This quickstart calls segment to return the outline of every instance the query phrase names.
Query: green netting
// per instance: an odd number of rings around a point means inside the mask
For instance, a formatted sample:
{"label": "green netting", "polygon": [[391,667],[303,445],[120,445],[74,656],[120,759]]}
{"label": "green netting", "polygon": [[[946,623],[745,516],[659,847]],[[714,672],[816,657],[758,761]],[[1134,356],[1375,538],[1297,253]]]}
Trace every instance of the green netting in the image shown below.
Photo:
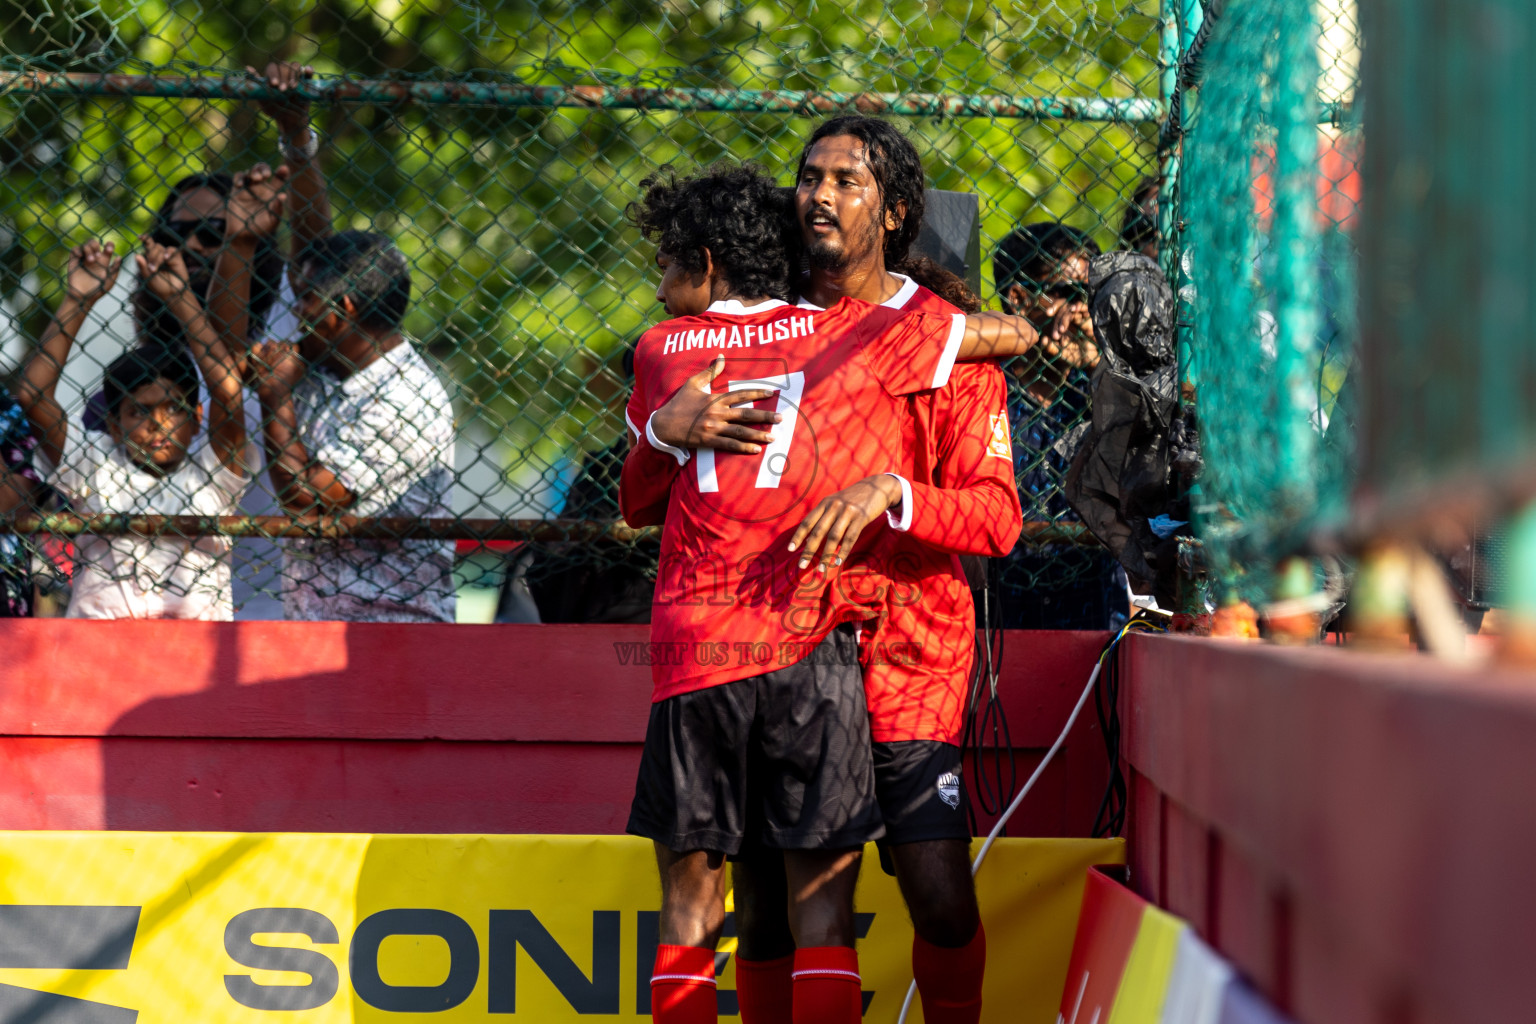
{"label": "green netting", "polygon": [[[1272,599],[1272,568],[1280,558],[1303,549],[1310,532],[1343,516],[1350,483],[1354,400],[1350,375],[1356,336],[1353,229],[1358,199],[1359,131],[1348,122],[1354,99],[1357,43],[1352,4],[1316,6],[1308,0],[1230,0],[1215,20],[1201,59],[1202,80],[1191,109],[1180,188],[1190,361],[1206,466],[1195,507],[1200,534],[1219,580],[1251,600]],[[1337,122],[1322,120],[1325,105]]]}
{"label": "green netting", "polygon": [[1536,309],[1532,306],[1531,169],[1536,147],[1529,125],[1536,80],[1524,46],[1536,29],[1536,7],[1508,1],[1471,9],[1408,0],[1376,9],[1366,84],[1367,104],[1381,156],[1369,168],[1375,215],[1363,247],[1368,259],[1382,270],[1364,280],[1365,351],[1371,370],[1363,404],[1370,414],[1362,438],[1362,507],[1371,518],[1404,525],[1453,511],[1457,518],[1495,514],[1530,500],[1530,454],[1536,443]]}
{"label": "green netting", "polygon": [[[68,248],[99,236],[125,249],[150,228],[171,184],[193,172],[236,171],[279,158],[277,133],[240,70],[280,58],[315,66],[312,112],[336,228],[374,229],[393,238],[410,261],[417,298],[404,326],[452,401],[452,484],[437,519],[388,505],[332,532],[367,537],[516,538],[534,535],[527,519],[614,523],[614,446],[623,440],[621,350],[656,317],[652,255],[621,214],[643,176],[667,161],[689,167],[725,156],[759,161],[787,181],[804,139],[824,115],[847,107],[888,112],[914,136],[932,187],[980,195],[983,298],[995,306],[991,253],[1020,224],[1061,219],[1112,249],[1134,189],[1158,171],[1159,72],[1168,13],[1151,0],[1068,0],[983,6],[960,2],[757,5],[694,2],[358,3],[347,0],[211,3],[24,0],[0,14],[0,374],[14,375],[60,301]],[[1034,363],[1013,367],[1015,436],[1047,421],[1034,446],[1017,449],[1030,530],[1008,572],[1020,594],[1047,582],[1069,587],[1104,564],[1059,540],[1074,520],[1058,493],[1064,465],[1055,443],[1085,416],[1089,367]],[[135,340],[125,309],[133,278],[127,271],[81,333],[58,394],[75,423],[108,361]],[[591,531],[536,551],[533,573],[650,571],[646,544],[619,530],[592,544]],[[235,604],[252,607],[282,590],[283,562],[270,543],[239,541],[234,550]],[[29,534],[36,583],[63,587],[82,549],[63,534]],[[504,554],[460,550],[455,589],[483,604],[507,569]],[[1026,393],[1042,377],[1055,395],[1049,417]],[[242,513],[274,513],[271,496],[242,501]],[[201,523],[202,531],[250,532],[251,525]]]}

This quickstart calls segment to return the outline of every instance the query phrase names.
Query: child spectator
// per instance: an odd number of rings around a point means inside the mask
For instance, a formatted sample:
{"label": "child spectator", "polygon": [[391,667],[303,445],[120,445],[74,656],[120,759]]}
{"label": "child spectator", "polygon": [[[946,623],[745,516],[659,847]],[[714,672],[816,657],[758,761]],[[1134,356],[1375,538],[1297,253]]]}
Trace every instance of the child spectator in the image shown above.
{"label": "child spectator", "polygon": [[[310,103],[297,95],[297,87],[312,76],[312,69],[296,62],[272,62],[260,73],[248,66],[247,74],[278,90],[278,96],[260,101],[259,107],[276,128],[282,165],[272,169],[261,163],[243,175],[201,172],[178,180],[160,205],[151,233],[159,244],[181,248],[196,293],[206,304],[216,330],[241,339],[229,351],[243,369],[249,345],[264,340],[295,340],[298,330],[291,283],[285,268],[312,240],[332,234],[331,209],[321,163],[321,135],[310,124]],[[241,176],[286,175],[289,247],[280,248],[275,234],[256,240],[254,247],[242,248],[228,231],[227,207],[238,195]],[[237,619],[281,618],[278,542],[265,538],[245,537],[234,541],[234,590]],[[180,323],[142,288],[133,289],[131,308],[139,344],[182,344]],[[249,516],[279,513],[276,499],[262,479],[258,464],[239,511]],[[229,295],[211,290],[214,280],[230,278],[236,269],[251,273],[250,302],[219,301]],[[88,430],[105,431],[102,396],[98,391],[89,399],[82,419]],[[260,412],[254,393],[248,393],[245,407],[247,424],[258,424]],[[89,329],[80,344],[90,347]],[[200,435],[193,447],[206,442]]]}
{"label": "child spectator", "polygon": [[[294,282],[303,331],[299,346],[271,341],[254,347],[252,357],[272,486],[286,509],[293,514],[425,518],[450,516],[453,475],[453,417],[446,389],[400,329],[412,290],[407,260],[386,236],[358,231],[348,231],[311,243],[296,262]],[[283,564],[284,613],[287,619],[450,623],[454,621],[451,541],[305,538],[285,544]]]}
{"label": "child spectator", "polygon": [[[53,471],[49,482],[81,514],[232,515],[249,480],[249,455],[237,367],[192,290],[181,252],[146,239],[137,263],[140,280],[179,318],[191,351],[162,347],[134,348],[109,364],[102,381],[110,445],[88,436],[78,438],[66,454],[67,420],[54,392],[78,330],[92,306],[111,289],[121,266],[112,246],[91,242],[71,252],[64,300],[38,348],[24,368],[18,398],[38,439],[38,455]],[[79,539],[69,618],[233,618],[227,539],[85,535]],[[209,443],[189,459],[188,450],[203,412],[197,401],[200,372],[210,395]]]}

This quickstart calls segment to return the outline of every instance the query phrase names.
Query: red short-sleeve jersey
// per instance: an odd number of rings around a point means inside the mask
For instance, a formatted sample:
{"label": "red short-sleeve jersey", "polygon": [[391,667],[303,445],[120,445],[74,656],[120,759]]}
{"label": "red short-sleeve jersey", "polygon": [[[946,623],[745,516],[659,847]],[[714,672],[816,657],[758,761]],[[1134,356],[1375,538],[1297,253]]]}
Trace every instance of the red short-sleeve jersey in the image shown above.
{"label": "red short-sleeve jersey", "polygon": [[[868,616],[813,569],[802,572],[787,539],[815,503],[832,490],[876,473],[902,470],[909,461],[902,425],[910,417],[904,396],[946,384],[964,332],[963,316],[899,311],[846,298],[825,311],[772,302],[748,308],[734,302],[717,303],[703,315],[667,321],[644,334],[636,348],[636,385],[625,415],[635,434],[644,434],[651,414],[693,375],[723,353],[726,369],[713,383],[714,392],[764,387],[777,393],[769,403],[784,419],[772,429],[776,440],[755,456],[696,450],[680,469],[652,445],[633,444],[621,478],[620,506],[631,525],[642,525],[663,510],[665,523],[652,619],[653,701],[757,675],[799,661],[841,620]],[[867,531],[860,550],[878,543],[881,531]]]}

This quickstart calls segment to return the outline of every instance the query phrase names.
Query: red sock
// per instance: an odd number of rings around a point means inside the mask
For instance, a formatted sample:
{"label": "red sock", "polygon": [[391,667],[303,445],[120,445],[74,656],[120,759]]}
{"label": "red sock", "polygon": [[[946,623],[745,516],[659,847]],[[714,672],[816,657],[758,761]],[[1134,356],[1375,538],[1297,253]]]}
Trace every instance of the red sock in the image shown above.
{"label": "red sock", "polygon": [[651,985],[652,1018],[658,1024],[715,1024],[718,1020],[713,950],[698,947],[658,945]]}
{"label": "red sock", "polygon": [[978,924],[976,934],[966,946],[951,949],[934,946],[914,936],[912,961],[914,977],[918,985],[925,1024],[977,1024],[980,1019],[982,1004],[982,987],[986,957],[985,930]]}
{"label": "red sock", "polygon": [[792,1024],[859,1024],[862,1017],[862,996],[857,953],[853,948],[838,946],[801,948],[794,954]]}
{"label": "red sock", "polygon": [[736,960],[736,986],[742,1024],[788,1024],[792,1019],[792,971],[794,963],[794,955],[766,961],[743,960],[738,953]]}

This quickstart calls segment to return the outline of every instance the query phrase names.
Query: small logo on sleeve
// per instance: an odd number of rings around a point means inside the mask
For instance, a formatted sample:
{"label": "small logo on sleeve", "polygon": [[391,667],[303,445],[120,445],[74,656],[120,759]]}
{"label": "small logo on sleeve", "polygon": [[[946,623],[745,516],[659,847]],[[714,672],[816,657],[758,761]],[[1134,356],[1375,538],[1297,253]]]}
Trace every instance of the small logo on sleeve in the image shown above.
{"label": "small logo on sleeve", "polygon": [[989,455],[1011,460],[1012,454],[1006,410],[990,414],[989,419],[991,437],[988,448]]}
{"label": "small logo on sleeve", "polygon": [[945,772],[937,780],[937,791],[940,798],[943,802],[952,808],[958,808],[960,801],[960,778],[954,773]]}

